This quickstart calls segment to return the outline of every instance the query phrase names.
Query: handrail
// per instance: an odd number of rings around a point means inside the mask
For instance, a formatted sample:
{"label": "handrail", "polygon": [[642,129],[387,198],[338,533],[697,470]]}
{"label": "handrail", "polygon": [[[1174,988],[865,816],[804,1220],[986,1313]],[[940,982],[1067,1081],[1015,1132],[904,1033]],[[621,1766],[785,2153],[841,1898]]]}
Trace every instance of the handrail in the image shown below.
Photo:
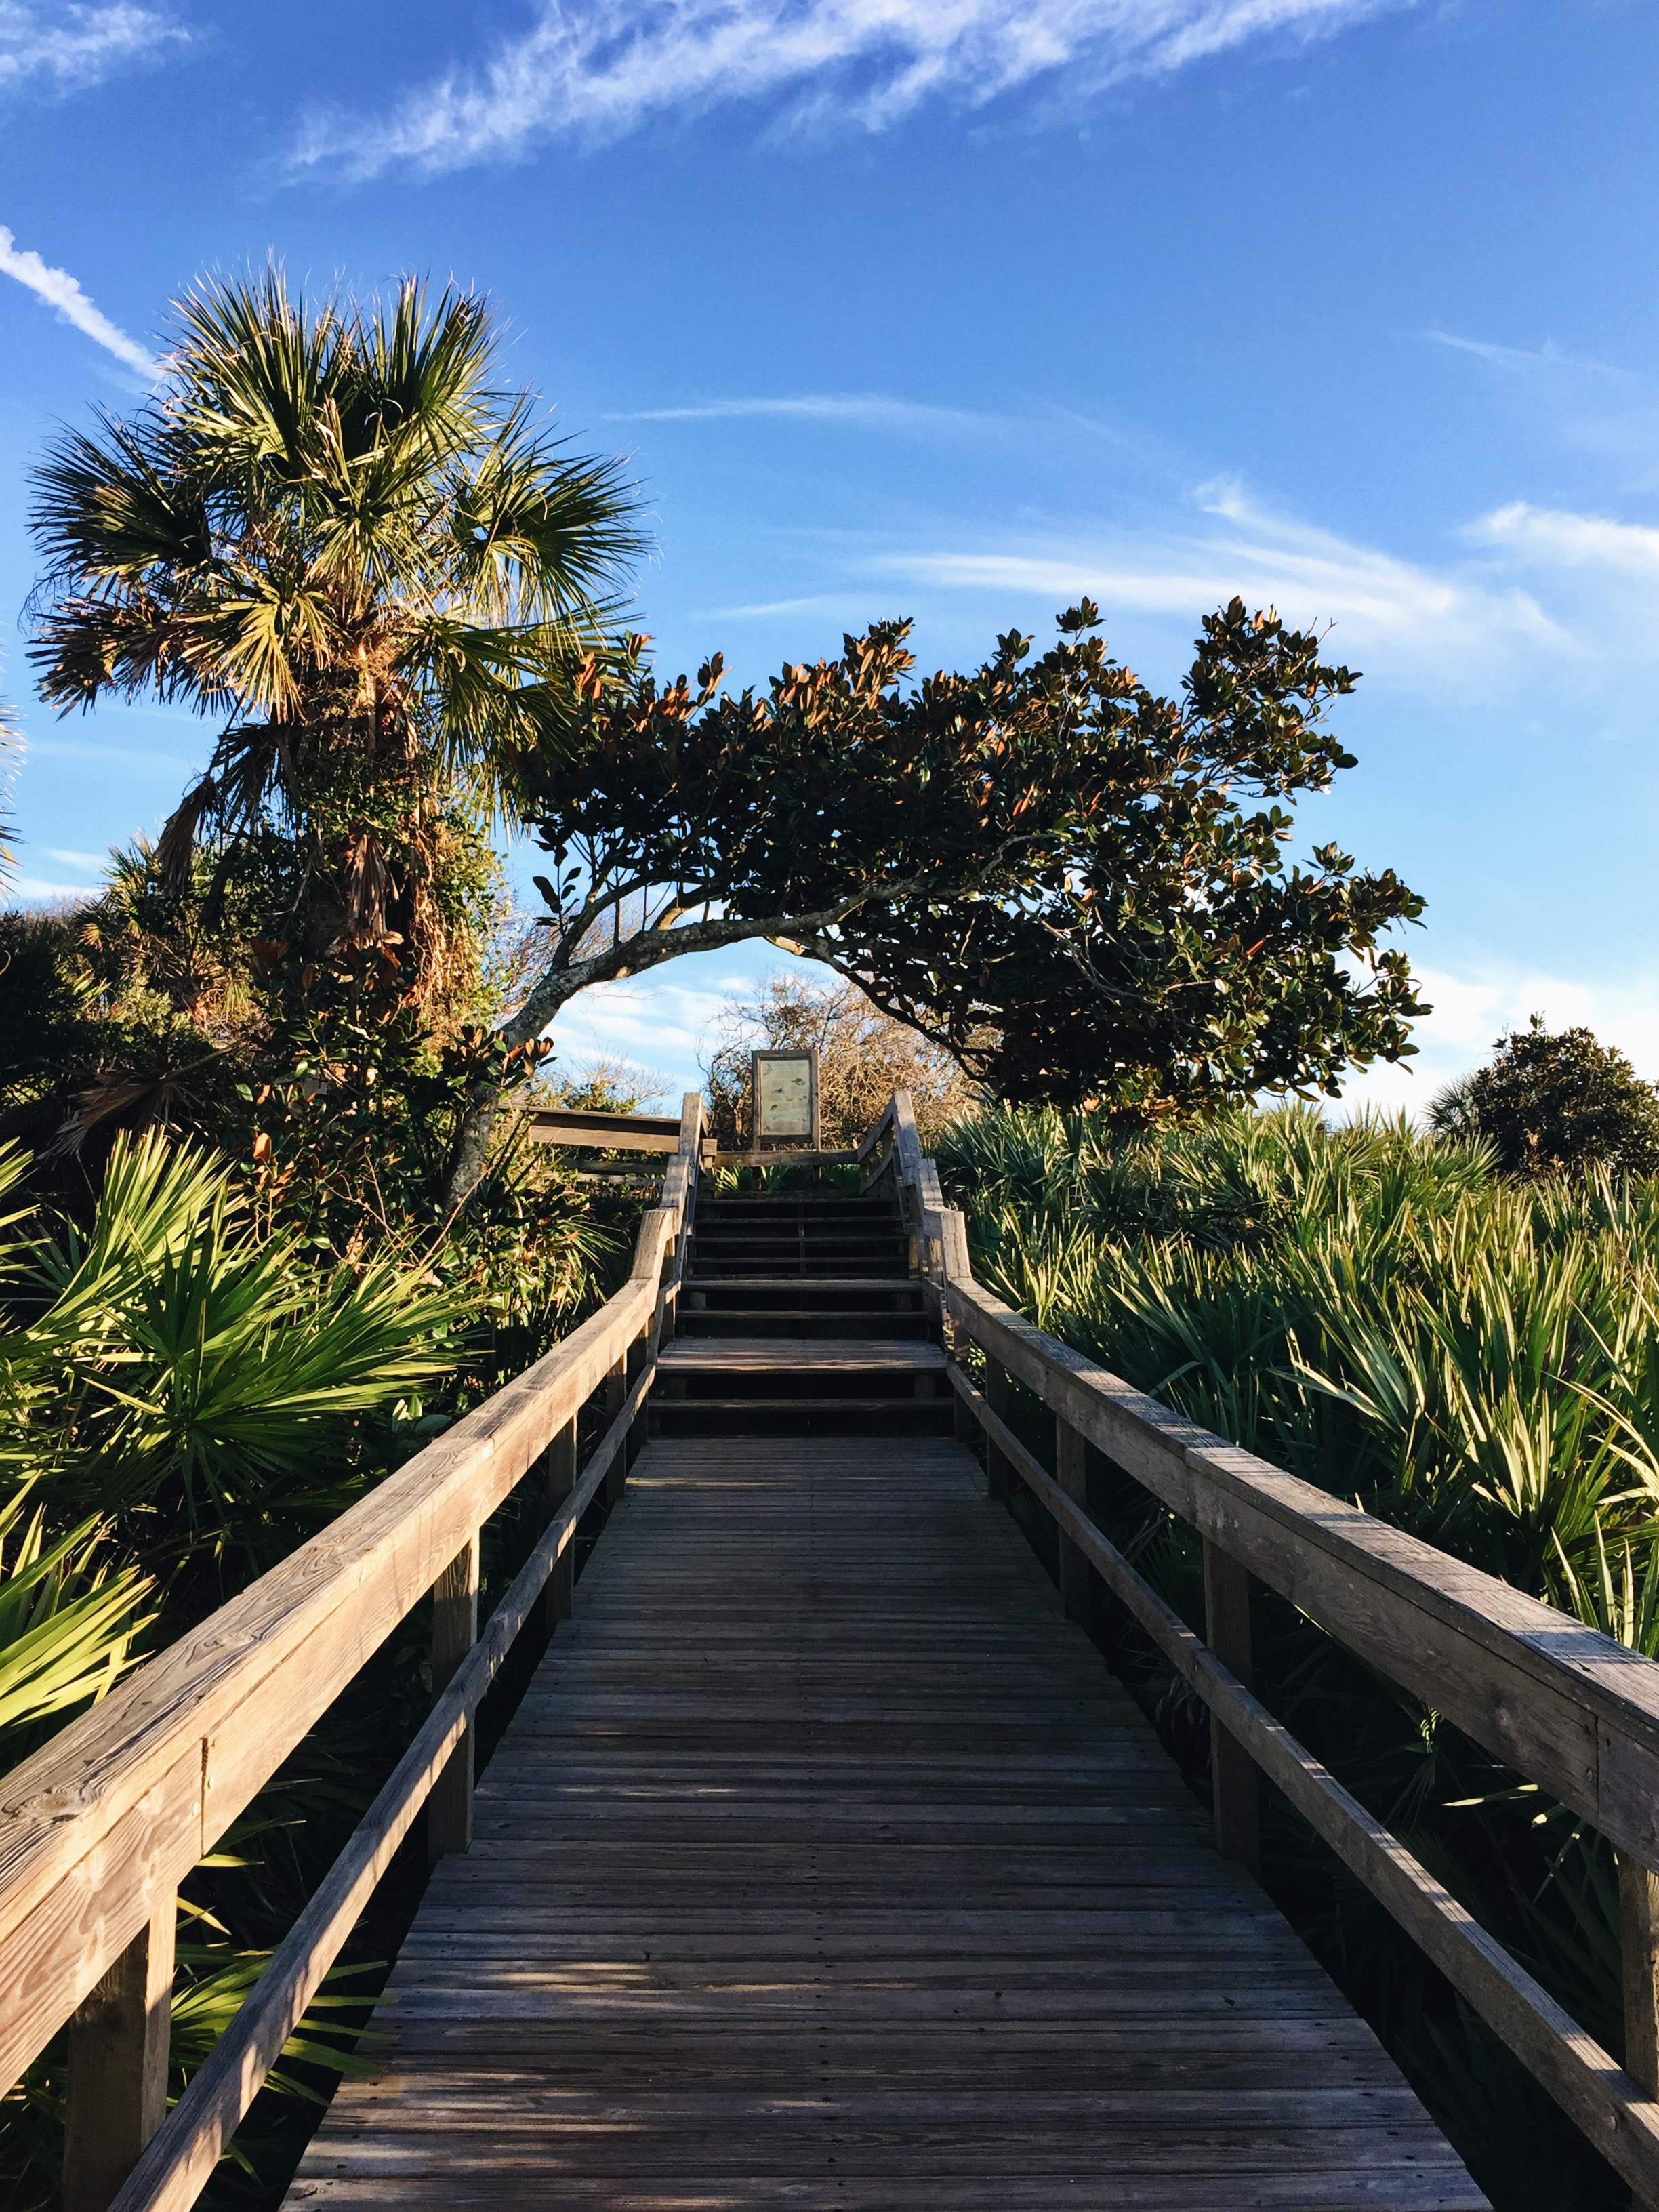
{"label": "handrail", "polygon": [[[1030,1322],[973,1279],[963,1213],[942,1203],[935,1168],[906,1141],[909,1101],[899,1094],[889,1111],[890,1154],[929,1301],[957,1351],[949,1372],[963,1415],[985,1433],[994,1489],[1012,1472],[1058,1524],[1067,1609],[1081,1614],[1077,1577],[1092,1568],[1209,1707],[1214,1729],[1218,1838],[1249,1863],[1255,1832],[1254,1771],[1266,1772],[1648,2204],[1659,2203],[1659,2082],[1621,2068],[1250,1693],[1247,1572],[1278,1591],[1322,1628],[1598,1828],[1620,1852],[1629,2048],[1650,2058],[1656,2045],[1659,1838],[1659,1664],[1189,1422]],[[1086,1514],[1084,1444],[1090,1443],[1201,1534],[1206,1552],[1206,1638],[1201,1640],[1169,1608]],[[1058,1467],[1051,1476],[1008,1427],[998,1403],[1012,1376],[1054,1413]],[[985,1354],[987,1388],[977,1389],[959,1364],[964,1342]]]}
{"label": "handrail", "polygon": [[586,1109],[541,1108],[527,1109],[522,1118],[531,1141],[601,1152],[617,1150],[673,1154],[678,1152],[682,1123],[671,1117],[620,1114]]}
{"label": "handrail", "polygon": [[[175,1889],[398,1624],[458,1559],[476,1553],[477,1531],[558,1439],[568,1444],[573,1476],[575,1417],[601,1386],[622,1401],[605,1438],[485,1633],[464,1662],[343,1861],[360,1865],[345,1891],[358,1899],[363,1868],[382,1865],[442,1772],[530,1601],[505,1626],[534,1568],[538,1591],[569,1546],[581,1507],[623,1450],[648,1389],[661,1334],[672,1325],[696,1199],[702,1101],[688,1093],[660,1202],[643,1215],[629,1279],[605,1305],[532,1367],[467,1415],[329,1526],[63,1730],[8,1777],[0,1805],[0,2076],[9,2086],[100,1982],[111,1988],[125,1961],[162,1923],[169,1955]],[[301,2013],[356,1918],[330,1921],[331,1948],[310,1947],[285,1999],[273,1975],[300,1930],[268,1967],[244,2009],[252,2021],[278,2018],[308,1978]],[[186,2205],[204,2184],[218,2151],[177,2156],[177,2112],[144,2166],[169,2166],[166,2185],[120,2203]],[[154,2081],[158,2037],[163,2069],[168,1976],[147,2021],[140,2014],[131,2054]],[[239,2118],[282,2046],[242,2031]],[[85,2203],[105,2203],[161,2116],[153,2109],[106,2187],[82,2191]],[[630,1390],[621,1379],[636,1346],[640,1369]],[[77,2117],[72,2039],[70,2133]],[[365,1831],[379,1823],[374,1849],[363,1858]],[[228,2063],[240,2032],[234,2024],[223,2040]],[[337,1868],[319,1898],[346,1880]]]}

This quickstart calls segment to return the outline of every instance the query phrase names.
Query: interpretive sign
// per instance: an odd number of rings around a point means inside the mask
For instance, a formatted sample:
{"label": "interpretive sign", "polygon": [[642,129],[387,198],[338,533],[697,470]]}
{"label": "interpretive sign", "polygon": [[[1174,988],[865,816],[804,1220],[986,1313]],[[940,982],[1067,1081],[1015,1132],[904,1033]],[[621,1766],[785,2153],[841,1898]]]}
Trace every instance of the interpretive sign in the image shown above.
{"label": "interpretive sign", "polygon": [[753,1054],[751,1087],[753,1140],[757,1148],[770,1145],[788,1145],[812,1150],[820,1149],[817,1048],[794,1051],[758,1051]]}

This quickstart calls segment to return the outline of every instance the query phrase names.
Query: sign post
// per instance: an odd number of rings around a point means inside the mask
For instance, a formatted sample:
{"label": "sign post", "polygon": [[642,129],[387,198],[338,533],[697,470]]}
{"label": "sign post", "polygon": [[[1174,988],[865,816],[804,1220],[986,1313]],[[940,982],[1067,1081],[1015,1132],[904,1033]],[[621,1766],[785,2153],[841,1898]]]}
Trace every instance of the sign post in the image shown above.
{"label": "sign post", "polygon": [[820,1151],[817,1048],[812,1047],[796,1050],[763,1050],[752,1054],[751,1087],[751,1144],[755,1152],[770,1148]]}

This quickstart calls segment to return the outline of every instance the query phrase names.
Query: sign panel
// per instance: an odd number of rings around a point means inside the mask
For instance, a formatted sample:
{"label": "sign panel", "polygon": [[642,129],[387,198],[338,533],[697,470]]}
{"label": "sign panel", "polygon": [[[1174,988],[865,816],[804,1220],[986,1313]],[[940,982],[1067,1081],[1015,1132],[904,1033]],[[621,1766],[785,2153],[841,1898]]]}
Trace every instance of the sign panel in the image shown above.
{"label": "sign panel", "polygon": [[754,1056],[755,1139],[758,1142],[793,1139],[809,1148],[814,1143],[816,1118],[816,1054],[807,1050],[800,1053],[757,1053]]}

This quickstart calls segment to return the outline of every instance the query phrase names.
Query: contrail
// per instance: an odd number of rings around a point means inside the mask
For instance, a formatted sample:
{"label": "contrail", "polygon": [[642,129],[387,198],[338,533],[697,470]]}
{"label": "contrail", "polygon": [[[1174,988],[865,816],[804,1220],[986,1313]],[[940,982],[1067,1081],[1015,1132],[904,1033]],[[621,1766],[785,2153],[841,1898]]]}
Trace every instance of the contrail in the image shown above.
{"label": "contrail", "polygon": [[142,345],[126,334],[101,313],[70,272],[47,265],[35,252],[17,249],[10,229],[0,225],[0,272],[11,276],[54,307],[70,322],[131,368],[152,379],[160,374],[160,364]]}

